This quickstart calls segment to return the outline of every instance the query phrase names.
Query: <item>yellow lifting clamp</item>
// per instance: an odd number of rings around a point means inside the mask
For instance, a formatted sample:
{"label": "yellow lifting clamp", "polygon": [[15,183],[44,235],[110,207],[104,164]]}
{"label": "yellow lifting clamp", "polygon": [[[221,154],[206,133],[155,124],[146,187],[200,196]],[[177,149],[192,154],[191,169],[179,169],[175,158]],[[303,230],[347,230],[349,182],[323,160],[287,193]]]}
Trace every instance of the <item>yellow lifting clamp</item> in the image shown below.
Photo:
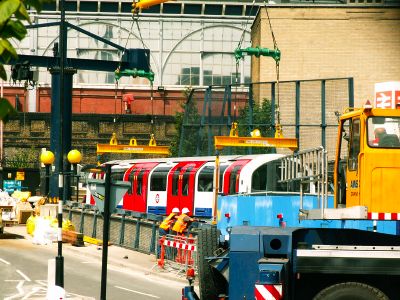
{"label": "yellow lifting clamp", "polygon": [[156,141],[153,133],[152,135],[151,133],[149,143],[148,145],[150,146],[154,146],[152,147],[157,146]]}
{"label": "yellow lifting clamp", "polygon": [[118,143],[117,136],[116,138],[116,133],[112,133],[112,136],[109,143],[111,145],[117,145]]}
{"label": "yellow lifting clamp", "polygon": [[238,137],[238,124],[237,122],[233,122],[230,130],[230,135],[228,136],[233,137]]}
{"label": "yellow lifting clamp", "polygon": [[278,122],[275,126],[276,130],[275,131],[275,138],[283,138],[283,133],[281,125]]}
{"label": "yellow lifting clamp", "polygon": [[277,130],[274,138],[270,138],[262,137],[259,130],[257,129],[252,132],[251,137],[239,137],[237,134],[237,124],[236,122],[232,124],[229,138],[228,136],[214,136],[214,142],[216,150],[220,150],[226,147],[269,147],[284,148],[288,148],[293,151],[298,148],[298,142],[296,138],[283,138],[281,130]]}
{"label": "yellow lifting clamp", "polygon": [[150,140],[148,145],[137,145],[137,142],[135,138],[130,139],[129,145],[118,144],[117,138],[115,133],[113,133],[111,138],[109,144],[97,144],[97,154],[100,155],[106,153],[114,153],[137,154],[155,154],[165,156],[170,156],[169,146],[157,146],[155,139],[154,134],[150,134]]}

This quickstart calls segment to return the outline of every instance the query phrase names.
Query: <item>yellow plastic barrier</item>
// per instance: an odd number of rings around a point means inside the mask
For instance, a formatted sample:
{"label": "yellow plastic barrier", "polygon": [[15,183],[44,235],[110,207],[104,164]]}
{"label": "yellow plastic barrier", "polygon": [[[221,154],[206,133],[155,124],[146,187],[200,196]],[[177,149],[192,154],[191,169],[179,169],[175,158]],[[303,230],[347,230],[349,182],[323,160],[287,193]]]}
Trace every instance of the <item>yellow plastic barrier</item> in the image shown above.
{"label": "yellow plastic barrier", "polygon": [[36,216],[32,216],[34,215],[31,216],[27,219],[26,224],[27,233],[33,236],[33,235],[35,228]]}

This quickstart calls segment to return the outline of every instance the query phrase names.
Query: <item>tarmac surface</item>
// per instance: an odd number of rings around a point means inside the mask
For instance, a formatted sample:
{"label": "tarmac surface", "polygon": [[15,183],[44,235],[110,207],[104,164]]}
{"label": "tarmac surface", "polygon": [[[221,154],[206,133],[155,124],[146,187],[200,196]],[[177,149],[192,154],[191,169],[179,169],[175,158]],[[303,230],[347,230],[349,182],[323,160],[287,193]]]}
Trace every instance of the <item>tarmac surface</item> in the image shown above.
{"label": "tarmac surface", "polygon": [[[159,276],[164,279],[171,280],[175,282],[180,282],[183,286],[187,284],[187,281],[184,274],[178,274],[164,269],[160,269],[157,265],[157,261],[155,255],[151,254],[147,254],[113,245],[109,245],[108,250],[107,263],[108,267],[123,268],[138,273],[149,275]],[[62,253],[69,253],[85,258],[85,257],[102,261],[102,247],[100,246],[88,243],[81,247],[73,246],[68,243],[63,243]],[[33,243],[33,237],[27,233],[26,226],[24,225],[16,225],[4,227],[4,235],[2,238],[7,238],[7,235],[18,235],[23,238],[21,242],[28,242]],[[54,248],[54,253],[57,253],[57,242],[53,242],[51,245],[42,245],[45,247],[50,247]]]}

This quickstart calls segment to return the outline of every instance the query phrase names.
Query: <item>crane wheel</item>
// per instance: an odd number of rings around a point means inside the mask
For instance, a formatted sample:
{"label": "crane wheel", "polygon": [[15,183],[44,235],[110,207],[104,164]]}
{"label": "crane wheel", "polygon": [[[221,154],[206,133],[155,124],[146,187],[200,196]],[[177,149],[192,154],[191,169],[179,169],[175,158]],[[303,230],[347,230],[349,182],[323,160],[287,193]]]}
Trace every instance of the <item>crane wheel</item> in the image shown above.
{"label": "crane wheel", "polygon": [[211,268],[208,262],[204,257],[212,257],[218,248],[218,243],[219,233],[218,229],[214,225],[210,228],[205,227],[198,231],[198,268],[199,284],[200,298],[209,300],[218,299],[217,294],[217,288],[214,282]]}
{"label": "crane wheel", "polygon": [[383,292],[376,288],[366,284],[357,282],[344,282],[346,283],[341,283],[330,286],[319,292],[312,300],[390,300]]}

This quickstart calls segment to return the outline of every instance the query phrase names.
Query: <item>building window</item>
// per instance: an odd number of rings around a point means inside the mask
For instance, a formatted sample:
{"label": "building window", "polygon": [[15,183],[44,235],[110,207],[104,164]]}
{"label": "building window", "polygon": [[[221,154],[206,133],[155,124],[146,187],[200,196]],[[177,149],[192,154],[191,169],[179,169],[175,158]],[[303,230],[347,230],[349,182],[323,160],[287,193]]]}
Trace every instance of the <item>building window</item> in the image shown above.
{"label": "building window", "polygon": [[159,14],[160,12],[161,5],[160,7],[160,5],[156,5],[151,7],[150,7],[147,9],[143,9],[141,13],[146,14],[146,13],[149,14]]}
{"label": "building window", "polygon": [[232,15],[241,16],[243,11],[243,6],[239,5],[227,5],[225,8],[225,15]]}
{"label": "building window", "polygon": [[184,7],[184,14],[201,14],[202,9],[202,5],[200,4],[185,4]]}
{"label": "building window", "polygon": [[48,3],[44,3],[43,6],[43,11],[56,11],[56,2],[54,1],[55,2]]}
{"label": "building window", "polygon": [[65,7],[65,11],[77,11],[77,2],[75,1],[70,1],[72,2],[68,1],[68,3],[66,0],[65,4],[64,9]]}
{"label": "building window", "polygon": [[181,14],[181,4],[173,3],[164,3],[163,6],[163,13],[168,14]]}
{"label": "building window", "polygon": [[222,15],[222,10],[223,6],[221,5],[217,5],[207,4],[205,5],[204,14],[207,15]]}
{"label": "building window", "polygon": [[115,12],[116,14],[118,11],[118,3],[114,2],[100,2],[100,12],[111,13]]}
{"label": "building window", "polygon": [[97,2],[93,2],[81,1],[79,10],[82,12],[97,12],[98,10]]}

